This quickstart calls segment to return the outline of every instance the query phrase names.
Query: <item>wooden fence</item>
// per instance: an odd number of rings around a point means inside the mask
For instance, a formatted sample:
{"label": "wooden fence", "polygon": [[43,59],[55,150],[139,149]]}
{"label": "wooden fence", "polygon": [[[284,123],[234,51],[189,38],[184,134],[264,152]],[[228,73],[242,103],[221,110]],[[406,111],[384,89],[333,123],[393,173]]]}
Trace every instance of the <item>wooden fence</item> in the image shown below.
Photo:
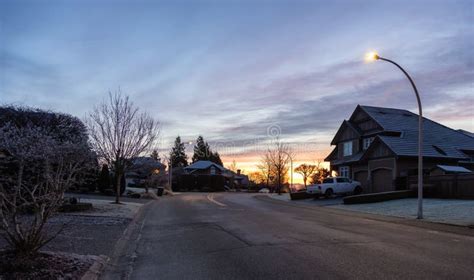
{"label": "wooden fence", "polygon": [[[424,176],[424,189],[427,197],[450,198],[474,199],[474,174],[447,174],[449,175],[444,175]],[[410,176],[408,180],[408,185],[411,188],[416,188],[417,182],[417,176]]]}

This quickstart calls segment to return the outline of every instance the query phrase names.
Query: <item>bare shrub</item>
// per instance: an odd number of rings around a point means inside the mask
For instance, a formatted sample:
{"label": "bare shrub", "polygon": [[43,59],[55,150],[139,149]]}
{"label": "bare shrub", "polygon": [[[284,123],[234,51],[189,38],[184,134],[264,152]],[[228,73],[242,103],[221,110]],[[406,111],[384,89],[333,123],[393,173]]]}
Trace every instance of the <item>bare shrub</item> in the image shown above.
{"label": "bare shrub", "polygon": [[[37,251],[56,236],[58,232],[52,233],[45,229],[47,220],[55,214],[63,199],[64,191],[75,183],[77,173],[87,166],[86,163],[90,158],[83,146],[79,144],[84,139],[76,138],[70,135],[67,140],[48,129],[29,123],[18,126],[11,123],[7,123],[0,127],[0,171],[2,175],[0,179],[0,233],[17,255],[29,255]],[[60,130],[67,129],[69,124],[65,122],[60,122],[55,126]]]}

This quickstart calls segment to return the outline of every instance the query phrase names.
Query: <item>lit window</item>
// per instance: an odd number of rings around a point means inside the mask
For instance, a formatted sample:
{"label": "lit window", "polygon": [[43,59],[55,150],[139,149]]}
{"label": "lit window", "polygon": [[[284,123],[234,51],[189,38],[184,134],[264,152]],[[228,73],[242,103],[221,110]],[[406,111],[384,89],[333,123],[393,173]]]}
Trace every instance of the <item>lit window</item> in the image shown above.
{"label": "lit window", "polygon": [[366,150],[367,150],[370,145],[373,141],[374,138],[372,137],[370,138],[364,138],[363,141],[363,149]]}
{"label": "lit window", "polygon": [[344,177],[350,178],[349,177],[349,167],[347,166],[343,166],[339,167],[339,176]]}
{"label": "lit window", "polygon": [[347,141],[349,142],[344,142],[343,145],[343,154],[344,156],[348,156],[352,155],[352,141]]}

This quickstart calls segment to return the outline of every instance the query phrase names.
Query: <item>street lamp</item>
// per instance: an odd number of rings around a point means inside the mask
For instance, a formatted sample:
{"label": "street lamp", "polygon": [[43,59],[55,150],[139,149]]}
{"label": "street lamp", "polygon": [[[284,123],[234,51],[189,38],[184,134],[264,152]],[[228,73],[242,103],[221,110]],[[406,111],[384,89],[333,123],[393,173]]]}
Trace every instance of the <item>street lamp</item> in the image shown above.
{"label": "street lamp", "polygon": [[419,114],[418,129],[418,210],[417,219],[423,219],[423,210],[422,206],[423,196],[423,158],[422,154],[423,144],[423,121],[421,100],[417,89],[414,82],[407,72],[397,63],[389,59],[384,58],[380,56],[375,52],[371,52],[366,55],[366,61],[370,61],[381,60],[391,63],[397,67],[403,72],[410,82],[414,90],[416,97],[418,105]]}
{"label": "street lamp", "polygon": [[292,156],[287,152],[283,151],[281,152],[285,154],[289,157],[290,161],[290,175],[291,173],[290,178],[290,193],[291,193],[293,186],[293,161]]}

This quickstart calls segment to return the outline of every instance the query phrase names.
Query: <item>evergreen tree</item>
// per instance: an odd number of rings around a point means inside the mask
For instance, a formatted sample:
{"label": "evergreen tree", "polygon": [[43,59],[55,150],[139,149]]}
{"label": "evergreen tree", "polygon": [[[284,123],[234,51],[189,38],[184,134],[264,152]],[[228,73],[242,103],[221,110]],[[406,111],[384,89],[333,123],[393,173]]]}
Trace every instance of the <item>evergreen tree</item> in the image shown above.
{"label": "evergreen tree", "polygon": [[192,159],[193,163],[200,160],[205,160],[213,162],[222,166],[223,166],[223,163],[218,152],[213,152],[210,148],[209,144],[205,141],[204,140],[202,136],[199,136],[196,141],[196,145],[194,147],[194,153]]}
{"label": "evergreen tree", "polygon": [[211,155],[209,160],[219,165],[223,166],[223,163],[218,152],[217,151],[215,152],[211,152]]}
{"label": "evergreen tree", "polygon": [[99,175],[98,182],[98,188],[101,193],[105,193],[106,190],[111,188],[111,184],[110,179],[109,169],[107,164],[103,164],[101,171]]}
{"label": "evergreen tree", "polygon": [[159,155],[157,151],[158,150],[153,150],[153,151],[150,156],[150,157],[154,159],[154,160],[161,161],[160,157],[159,159]]}
{"label": "evergreen tree", "polygon": [[186,167],[188,164],[187,160],[187,156],[185,152],[185,147],[184,143],[181,142],[181,139],[179,135],[175,140],[174,145],[172,149],[170,154],[170,158],[172,162],[172,166],[173,168],[178,167]]}
{"label": "evergreen tree", "polygon": [[196,145],[194,147],[194,153],[192,159],[192,163],[196,162],[200,160],[210,160],[211,158],[211,152],[208,143],[204,141],[203,137],[199,136],[196,141]]}

